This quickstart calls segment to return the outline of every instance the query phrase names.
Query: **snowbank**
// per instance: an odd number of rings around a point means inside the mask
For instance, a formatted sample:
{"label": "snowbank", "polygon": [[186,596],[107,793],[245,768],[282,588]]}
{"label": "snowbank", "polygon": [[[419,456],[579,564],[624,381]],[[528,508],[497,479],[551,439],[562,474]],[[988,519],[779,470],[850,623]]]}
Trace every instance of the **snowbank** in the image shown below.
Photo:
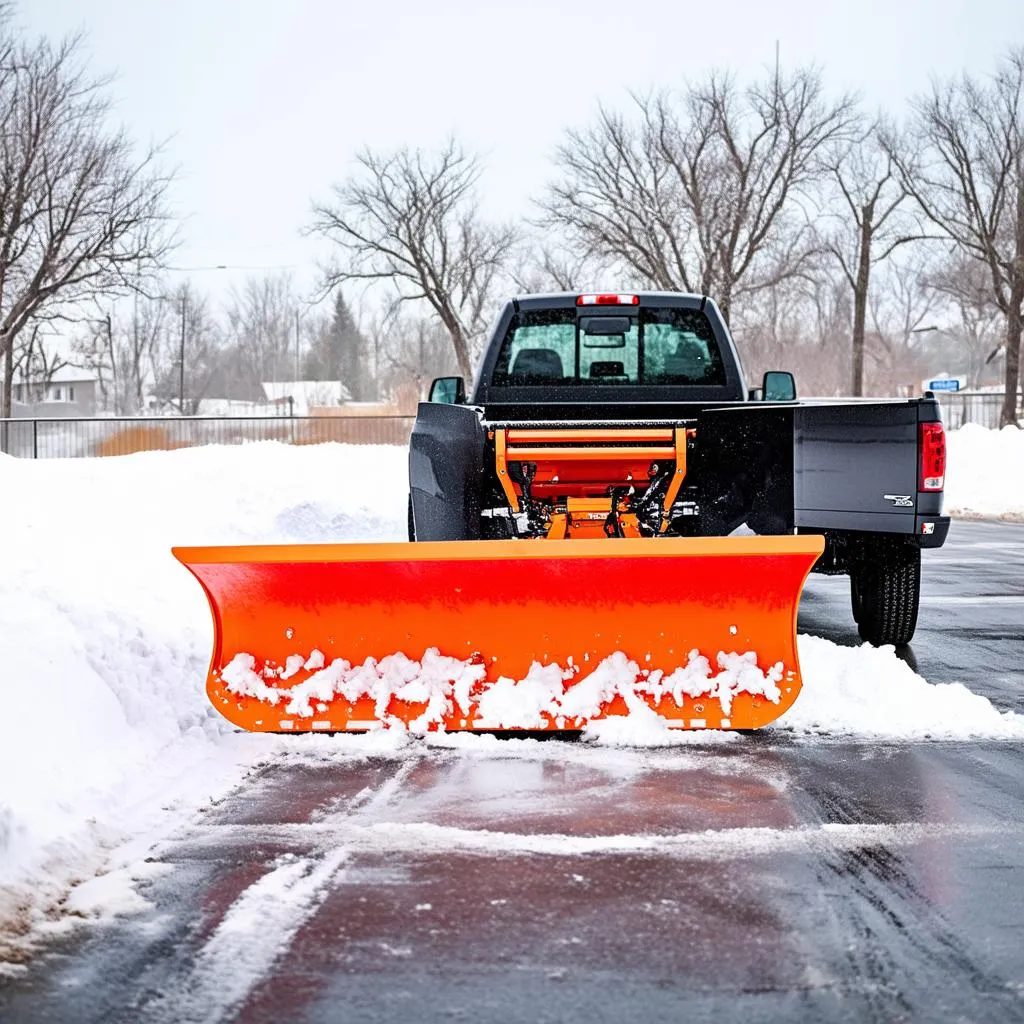
{"label": "snowbank", "polygon": [[1012,427],[992,430],[973,424],[969,424],[948,433],[947,467],[945,505],[947,513],[960,516],[995,516],[1024,522],[1024,430]]}
{"label": "snowbank", "polygon": [[[137,853],[212,798],[228,790],[259,760],[304,741],[235,734],[208,705],[203,690],[211,639],[208,609],[196,582],[168,553],[172,544],[315,542],[364,539],[399,540],[405,538],[406,452],[400,448],[332,445],[297,447],[264,443],[137,454],[113,459],[26,461],[0,456],[0,535],[4,540],[0,593],[0,687],[5,713],[0,720],[0,961],[5,935],[39,924],[41,909],[62,900],[70,883],[92,876],[119,843],[116,866],[126,887],[139,870]],[[891,649],[844,648],[806,636],[800,642],[806,690],[794,709],[776,725],[800,734],[904,738],[1024,735],[1021,716],[1000,715],[987,701],[960,687],[933,687],[897,659]],[[1023,474],[1006,472],[1010,465],[1024,465],[1024,434],[966,428],[950,436],[950,502],[979,511],[1024,510]],[[736,738],[670,732],[640,708],[629,719],[593,724],[589,736],[605,749],[574,747],[571,756],[615,757],[608,744],[646,745],[736,742]],[[77,890],[69,907],[86,916],[95,903],[112,906],[111,894],[91,883]],[[359,751],[359,738],[339,736],[302,749]],[[490,755],[486,738],[451,739],[454,748]]]}
{"label": "snowbank", "polygon": [[0,595],[0,686],[5,714],[0,721],[0,921],[28,927],[39,906],[60,896],[70,880],[88,876],[99,864],[103,849],[130,834],[167,825],[168,815],[185,814],[235,784],[249,763],[269,750],[267,738],[238,737],[207,705],[203,688],[212,640],[208,609],[191,576],[168,554],[171,543],[310,542],[368,538],[405,539],[405,451],[391,447],[325,445],[301,447],[264,443],[239,447],[144,453],[113,459],[27,461],[0,455],[0,537],[4,538]]}

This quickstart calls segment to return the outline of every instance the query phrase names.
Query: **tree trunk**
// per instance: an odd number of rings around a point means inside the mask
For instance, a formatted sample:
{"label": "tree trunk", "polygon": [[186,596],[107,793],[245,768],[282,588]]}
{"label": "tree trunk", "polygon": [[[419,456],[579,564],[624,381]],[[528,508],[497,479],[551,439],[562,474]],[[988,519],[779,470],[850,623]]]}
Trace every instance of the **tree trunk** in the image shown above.
{"label": "tree trunk", "polygon": [[1000,415],[1000,427],[1017,425],[1017,406],[1020,375],[1020,350],[1022,330],[1022,306],[1024,302],[1024,279],[1021,275],[1016,275],[1011,294],[1011,301],[1006,324],[1005,347],[1004,399]]}
{"label": "tree trunk", "polygon": [[1024,167],[1018,152],[1017,171],[1017,197],[1015,235],[1015,254],[1010,273],[1010,300],[1007,315],[1005,351],[1004,400],[1000,415],[1000,427],[1017,424],[1017,397],[1020,384],[1020,351],[1022,327],[1022,308],[1024,304]]}
{"label": "tree trunk", "polygon": [[720,291],[717,296],[712,296],[715,300],[721,314],[723,321],[728,329],[730,325],[732,298],[732,282],[727,283],[723,283]]}
{"label": "tree trunk", "polygon": [[4,421],[0,426],[0,452],[9,453],[10,449],[9,440],[10,425],[7,421],[11,417],[12,407],[13,373],[13,339],[8,338],[3,357],[3,377],[2,398],[0,398],[0,416]]}
{"label": "tree trunk", "polygon": [[4,352],[2,402],[0,402],[0,418],[8,419],[12,416],[13,370],[13,339],[8,337]]}
{"label": "tree trunk", "polygon": [[467,390],[472,377],[472,368],[467,341],[461,327],[452,316],[447,325],[458,364],[460,373],[466,382]]}
{"label": "tree trunk", "polygon": [[852,345],[852,395],[858,397],[864,395],[864,356],[867,304],[870,275],[871,248],[874,225],[874,202],[869,202],[861,208],[861,232],[856,282],[854,288],[854,303]]}

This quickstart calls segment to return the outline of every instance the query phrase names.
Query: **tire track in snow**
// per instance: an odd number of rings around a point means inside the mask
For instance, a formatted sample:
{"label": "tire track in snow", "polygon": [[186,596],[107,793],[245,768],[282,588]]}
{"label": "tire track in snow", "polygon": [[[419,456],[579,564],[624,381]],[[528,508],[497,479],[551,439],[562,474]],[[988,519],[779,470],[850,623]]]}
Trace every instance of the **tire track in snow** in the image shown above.
{"label": "tire track in snow", "polygon": [[375,788],[368,787],[355,795],[344,809],[338,813],[326,815],[323,820],[328,822],[334,819],[342,819],[352,814],[366,815],[387,805],[419,764],[422,758],[417,756],[403,761],[393,775]]}
{"label": "tire track in snow", "polygon": [[145,1020],[217,1023],[242,1003],[290,945],[299,929],[316,911],[349,855],[348,849],[338,848],[318,858],[297,858],[286,854],[272,870],[244,891],[227,912],[211,936],[199,951],[181,984],[145,1008]]}
{"label": "tire track in snow", "polygon": [[[303,856],[287,853],[276,859],[274,868],[242,892],[230,906],[214,931],[195,956],[181,983],[146,1007],[146,1020],[214,1024],[233,1014],[287,951],[302,926],[315,915],[333,885],[345,879],[345,864],[352,852],[342,830],[335,828],[337,842],[326,846],[321,853]],[[418,763],[418,758],[406,761],[378,787],[363,789],[336,817],[343,820],[353,813],[362,815],[384,806],[392,800]],[[233,827],[220,825],[200,831],[203,837],[222,843],[225,831],[235,831]],[[278,826],[261,826],[257,831],[249,827],[249,843],[263,839]],[[307,822],[293,826],[300,831],[322,831],[325,825]]]}

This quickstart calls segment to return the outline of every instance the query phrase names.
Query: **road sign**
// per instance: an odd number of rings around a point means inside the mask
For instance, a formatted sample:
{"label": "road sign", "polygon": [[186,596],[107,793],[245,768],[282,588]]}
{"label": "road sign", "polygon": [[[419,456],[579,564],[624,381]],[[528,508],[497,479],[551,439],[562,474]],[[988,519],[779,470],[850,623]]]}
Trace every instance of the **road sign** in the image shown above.
{"label": "road sign", "polygon": [[941,377],[933,379],[922,381],[923,390],[952,392],[962,390],[966,383],[966,379],[962,377]]}

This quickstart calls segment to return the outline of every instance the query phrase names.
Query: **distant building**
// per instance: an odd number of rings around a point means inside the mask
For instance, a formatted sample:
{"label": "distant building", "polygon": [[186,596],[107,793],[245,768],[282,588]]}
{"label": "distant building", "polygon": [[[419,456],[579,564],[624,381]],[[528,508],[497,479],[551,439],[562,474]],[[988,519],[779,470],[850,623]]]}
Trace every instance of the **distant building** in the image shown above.
{"label": "distant building", "polygon": [[299,416],[309,415],[312,408],[337,407],[351,401],[351,394],[341,381],[316,381],[297,381],[263,382],[261,386],[267,402],[282,408],[285,414]]}
{"label": "distant building", "polygon": [[198,401],[195,411],[196,416],[233,417],[269,417],[287,415],[287,409],[283,410],[265,401],[256,402],[226,398],[203,398]]}
{"label": "distant building", "polygon": [[12,388],[12,416],[18,418],[70,418],[95,416],[97,409],[97,380],[94,374],[86,370],[67,366],[59,369],[52,374],[48,383],[14,380]]}

